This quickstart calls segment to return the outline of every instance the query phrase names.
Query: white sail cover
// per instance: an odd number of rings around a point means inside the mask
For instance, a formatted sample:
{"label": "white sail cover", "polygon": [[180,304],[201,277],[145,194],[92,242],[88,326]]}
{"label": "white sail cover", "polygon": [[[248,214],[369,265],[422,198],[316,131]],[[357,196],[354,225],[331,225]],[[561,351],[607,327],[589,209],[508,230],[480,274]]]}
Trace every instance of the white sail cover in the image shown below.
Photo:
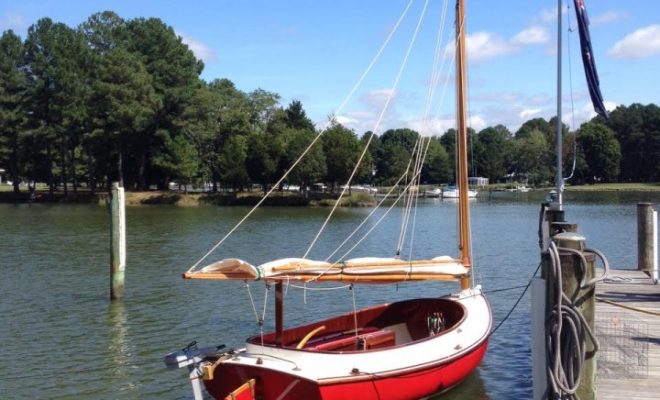
{"label": "white sail cover", "polygon": [[199,270],[187,272],[184,277],[194,279],[245,280],[291,280],[314,281],[351,281],[380,282],[414,280],[451,280],[466,276],[470,271],[457,260],[447,256],[443,256],[425,260],[404,260],[393,258],[365,257],[352,259],[342,262],[333,263],[300,258],[289,258],[279,259],[255,266],[243,260],[235,258],[224,259],[203,267]]}

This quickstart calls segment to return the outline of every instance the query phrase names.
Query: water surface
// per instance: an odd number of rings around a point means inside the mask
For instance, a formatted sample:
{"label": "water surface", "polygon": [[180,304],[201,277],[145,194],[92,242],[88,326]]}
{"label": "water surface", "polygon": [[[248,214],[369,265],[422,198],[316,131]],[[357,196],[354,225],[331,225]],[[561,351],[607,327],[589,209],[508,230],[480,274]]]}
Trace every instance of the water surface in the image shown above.
{"label": "water surface", "polygon": [[[128,251],[125,300],[109,303],[108,211],[105,207],[93,205],[0,205],[0,294],[0,316],[0,398],[152,399],[192,399],[185,370],[166,370],[161,357],[196,339],[202,346],[225,343],[228,347],[239,347],[246,337],[259,332],[255,315],[266,315],[265,329],[272,329],[273,295],[260,284],[224,283],[181,280],[181,273],[208,251],[248,209],[237,207],[180,208],[165,206],[136,207],[127,209]],[[502,321],[522,290],[495,291],[526,284],[539,263],[537,228],[540,199],[533,193],[521,196],[497,196],[472,202],[473,231],[477,281],[489,292],[496,324]],[[490,348],[480,368],[466,382],[442,398],[452,399],[518,399],[531,397],[531,361],[529,330],[529,296],[492,337]],[[614,267],[634,269],[636,262],[636,201],[660,202],[660,196],[653,194],[592,194],[567,195],[567,220],[578,223],[590,246],[603,250]],[[303,255],[326,216],[327,209],[297,208],[264,208],[223,245],[212,258],[241,257],[256,264],[274,258]],[[316,291],[288,287],[285,315],[287,324],[298,324],[352,309],[353,295],[358,307],[418,296],[439,296],[457,288],[455,283],[421,283]],[[417,209],[412,254],[423,257],[456,253],[455,203],[438,200],[424,200]],[[365,209],[342,209],[309,255],[324,260],[370,211]],[[401,209],[395,208],[390,219],[386,219],[350,256],[392,255],[399,237]]]}

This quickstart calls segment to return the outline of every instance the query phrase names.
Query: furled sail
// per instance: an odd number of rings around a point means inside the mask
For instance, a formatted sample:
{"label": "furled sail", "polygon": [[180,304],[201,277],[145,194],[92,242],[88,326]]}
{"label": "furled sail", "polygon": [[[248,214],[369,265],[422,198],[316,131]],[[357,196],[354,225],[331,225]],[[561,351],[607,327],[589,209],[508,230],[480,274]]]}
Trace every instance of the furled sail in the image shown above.
{"label": "furled sail", "polygon": [[255,266],[243,260],[234,258],[224,259],[206,266],[198,270],[186,272],[183,278],[192,279],[233,280],[268,280],[275,281],[290,280],[308,282],[324,282],[328,281],[343,282],[381,283],[398,282],[412,280],[455,280],[469,275],[469,270],[457,260],[447,256],[442,256],[426,260],[404,260],[392,258],[363,257],[335,263],[299,258],[291,258],[279,259]]}

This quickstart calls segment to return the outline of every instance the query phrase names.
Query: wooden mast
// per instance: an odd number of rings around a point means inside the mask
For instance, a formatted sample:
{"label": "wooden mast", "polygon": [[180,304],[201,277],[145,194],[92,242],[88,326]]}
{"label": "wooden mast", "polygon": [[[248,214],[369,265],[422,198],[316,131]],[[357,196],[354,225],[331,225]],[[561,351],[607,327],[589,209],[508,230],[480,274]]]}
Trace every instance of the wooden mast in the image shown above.
{"label": "wooden mast", "polygon": [[[465,21],[465,0],[457,0],[456,7],[456,76],[457,92],[456,96],[457,106],[457,167],[457,183],[459,191],[458,219],[459,223],[459,241],[460,259],[465,267],[471,267],[470,218],[469,214],[468,191],[467,132],[467,103],[466,99],[467,73],[467,59],[465,37],[466,26]],[[470,286],[469,278],[464,276],[461,280],[461,288],[465,289]]]}

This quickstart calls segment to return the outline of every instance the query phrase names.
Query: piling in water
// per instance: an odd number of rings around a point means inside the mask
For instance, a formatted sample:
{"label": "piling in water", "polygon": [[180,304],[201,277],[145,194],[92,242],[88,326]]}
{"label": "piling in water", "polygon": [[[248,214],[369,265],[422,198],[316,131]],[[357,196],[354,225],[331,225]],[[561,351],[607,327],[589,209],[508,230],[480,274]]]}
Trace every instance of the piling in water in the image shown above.
{"label": "piling in water", "polygon": [[651,203],[637,203],[637,226],[638,248],[638,264],[637,269],[645,272],[651,275],[654,265],[654,249],[655,243],[653,235],[654,211]]}
{"label": "piling in water", "polygon": [[125,201],[124,188],[119,186],[119,183],[115,182],[111,190],[110,203],[111,227],[111,300],[117,300],[122,298],[124,294],[124,282],[126,259],[126,234],[125,211]]}

